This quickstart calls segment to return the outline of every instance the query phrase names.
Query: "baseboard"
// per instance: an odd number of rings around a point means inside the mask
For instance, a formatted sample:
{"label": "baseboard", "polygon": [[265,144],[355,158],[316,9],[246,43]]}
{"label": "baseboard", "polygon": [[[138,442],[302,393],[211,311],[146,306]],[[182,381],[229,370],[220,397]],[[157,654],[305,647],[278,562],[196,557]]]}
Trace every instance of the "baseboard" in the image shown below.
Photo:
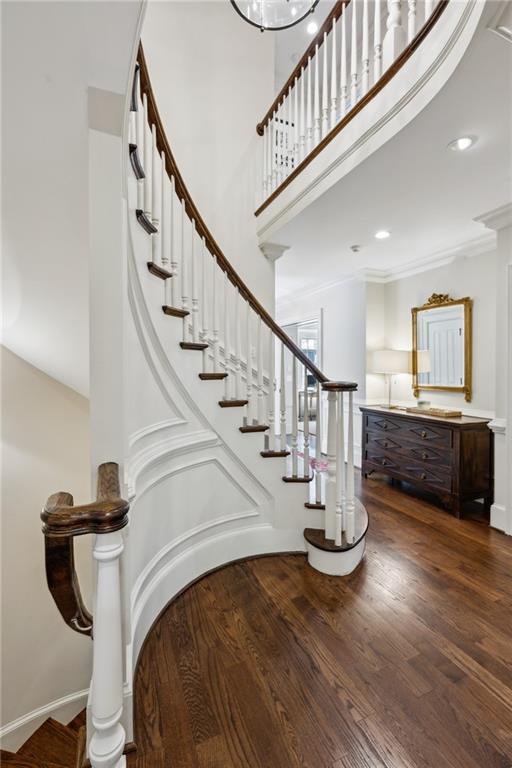
{"label": "baseboard", "polygon": [[491,527],[506,533],[507,531],[507,512],[506,508],[502,505],[498,504],[492,504],[490,512],[490,523]]}
{"label": "baseboard", "polygon": [[7,750],[15,752],[48,717],[52,717],[61,722],[66,724],[85,707],[89,691],[85,689],[62,697],[32,711],[8,723],[0,728],[0,738],[1,748]]}

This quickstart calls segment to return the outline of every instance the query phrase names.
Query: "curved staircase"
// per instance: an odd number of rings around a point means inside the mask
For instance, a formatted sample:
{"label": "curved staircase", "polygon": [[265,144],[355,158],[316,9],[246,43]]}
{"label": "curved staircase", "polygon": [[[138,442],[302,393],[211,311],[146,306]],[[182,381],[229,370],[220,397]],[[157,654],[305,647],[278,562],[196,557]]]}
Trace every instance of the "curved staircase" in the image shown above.
{"label": "curved staircase", "polygon": [[0,764],[15,768],[82,768],[85,748],[85,709],[66,725],[52,718],[45,720],[38,728],[15,753],[0,749]]}

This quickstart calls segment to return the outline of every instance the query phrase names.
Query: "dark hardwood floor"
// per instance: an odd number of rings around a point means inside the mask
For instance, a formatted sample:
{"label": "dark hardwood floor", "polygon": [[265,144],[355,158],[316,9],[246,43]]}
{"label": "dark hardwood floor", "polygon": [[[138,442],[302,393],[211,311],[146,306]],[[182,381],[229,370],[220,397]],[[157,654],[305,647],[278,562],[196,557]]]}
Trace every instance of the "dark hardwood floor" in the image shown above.
{"label": "dark hardwood floor", "polygon": [[137,768],[416,768],[510,768],[512,764],[512,543],[480,521],[455,519],[441,509],[376,479],[365,481],[361,495],[371,517],[366,557],[356,573],[344,579],[324,576],[307,567],[305,556],[265,557],[226,567],[199,581],[174,602],[155,625],[143,651],[136,680]]}

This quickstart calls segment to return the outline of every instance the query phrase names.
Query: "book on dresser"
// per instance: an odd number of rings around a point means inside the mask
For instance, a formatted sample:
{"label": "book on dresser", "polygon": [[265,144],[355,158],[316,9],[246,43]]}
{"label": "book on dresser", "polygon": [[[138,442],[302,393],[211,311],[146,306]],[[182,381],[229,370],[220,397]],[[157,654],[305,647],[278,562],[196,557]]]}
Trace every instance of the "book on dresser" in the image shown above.
{"label": "book on dresser", "polygon": [[462,515],[463,502],[482,498],[488,511],[493,499],[493,435],[487,424],[491,420],[467,416],[453,417],[437,417],[400,411],[379,406],[362,406],[362,473],[365,478],[373,472],[384,473],[395,479],[409,482],[437,495],[441,500],[458,518]]}

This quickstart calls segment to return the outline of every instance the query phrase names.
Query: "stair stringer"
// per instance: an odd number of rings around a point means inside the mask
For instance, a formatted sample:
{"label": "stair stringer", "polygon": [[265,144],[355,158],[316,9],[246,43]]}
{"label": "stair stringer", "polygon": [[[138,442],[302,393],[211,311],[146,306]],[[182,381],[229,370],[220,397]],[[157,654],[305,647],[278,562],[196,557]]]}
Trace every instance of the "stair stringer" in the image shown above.
{"label": "stair stringer", "polygon": [[[130,523],[127,535],[128,585],[130,593],[131,644],[129,668],[133,669],[142,644],[153,622],[169,600],[191,582],[210,570],[233,560],[271,552],[304,551],[303,527],[321,525],[321,513],[303,508],[307,493],[306,486],[283,484],[284,460],[265,460],[258,454],[263,447],[263,434],[242,435],[238,430],[243,409],[224,409],[219,407],[224,385],[222,381],[203,382],[199,378],[202,354],[181,349],[182,320],[163,314],[164,283],[147,270],[151,245],[150,239],[137,223],[134,208],[129,204],[128,284],[129,324],[126,342],[130,373],[125,384],[127,392],[127,455],[125,466],[126,482],[131,499]],[[189,496],[177,505],[173,495],[185,487],[190,489]],[[128,178],[129,200],[134,200],[134,179]],[[150,394],[150,405],[139,395],[142,391]],[[224,495],[230,495],[229,510],[225,509]],[[147,421],[140,409],[149,411]]]}

